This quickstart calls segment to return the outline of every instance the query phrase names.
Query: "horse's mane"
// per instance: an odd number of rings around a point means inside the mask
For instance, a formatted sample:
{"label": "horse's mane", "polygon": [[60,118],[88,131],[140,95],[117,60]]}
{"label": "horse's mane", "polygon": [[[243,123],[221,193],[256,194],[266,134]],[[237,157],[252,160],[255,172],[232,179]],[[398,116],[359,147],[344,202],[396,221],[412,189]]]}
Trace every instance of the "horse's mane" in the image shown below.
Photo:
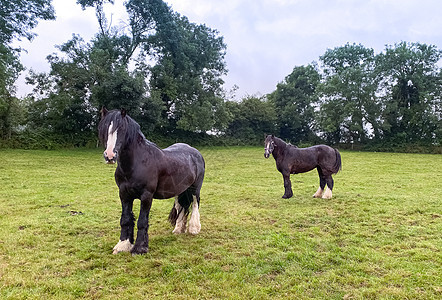
{"label": "horse's mane", "polygon": [[125,144],[139,141],[149,146],[153,146],[160,149],[156,144],[146,139],[140,128],[140,125],[133,119],[129,115],[122,116],[120,110],[113,110],[108,112],[106,116],[100,121],[99,128],[99,137],[102,143],[104,141],[108,133],[107,131],[112,121],[113,123],[112,132],[114,132],[118,129],[125,129],[126,133],[125,140]]}
{"label": "horse's mane", "polygon": [[277,137],[273,137],[273,139],[276,145],[280,147],[282,146],[286,146],[291,145],[287,143],[283,140]]}
{"label": "horse's mane", "polygon": [[290,144],[292,143],[287,143],[283,140],[282,139],[277,137],[273,137],[273,141],[274,141],[277,147],[284,148],[284,149],[287,148],[299,148],[295,145]]}

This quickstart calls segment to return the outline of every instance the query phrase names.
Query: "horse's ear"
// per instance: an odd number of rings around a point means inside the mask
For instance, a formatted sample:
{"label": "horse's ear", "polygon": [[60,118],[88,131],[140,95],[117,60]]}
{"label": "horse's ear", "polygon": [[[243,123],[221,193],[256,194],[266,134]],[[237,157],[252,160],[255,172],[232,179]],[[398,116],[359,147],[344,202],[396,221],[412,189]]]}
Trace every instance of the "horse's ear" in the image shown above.
{"label": "horse's ear", "polygon": [[271,137],[274,138],[275,137],[272,133]]}
{"label": "horse's ear", "polygon": [[103,106],[101,110],[100,109],[101,117],[102,118],[103,118],[107,115],[108,111],[104,106]]}
{"label": "horse's ear", "polygon": [[126,115],[126,110],[123,108],[121,108],[121,116],[124,118]]}

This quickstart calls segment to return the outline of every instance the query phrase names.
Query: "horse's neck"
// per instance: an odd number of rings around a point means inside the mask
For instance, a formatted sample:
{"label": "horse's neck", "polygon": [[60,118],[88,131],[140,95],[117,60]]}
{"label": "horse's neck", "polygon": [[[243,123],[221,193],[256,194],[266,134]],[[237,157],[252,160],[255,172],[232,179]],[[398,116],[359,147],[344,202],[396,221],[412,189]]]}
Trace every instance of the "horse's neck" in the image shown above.
{"label": "horse's neck", "polygon": [[275,147],[273,152],[272,153],[276,161],[280,156],[281,158],[284,152],[288,146],[284,141],[280,140],[278,140]]}
{"label": "horse's neck", "polygon": [[134,150],[132,148],[125,146],[125,147],[121,149],[117,159],[118,165],[123,171],[130,171],[132,168],[134,162],[133,161],[134,156],[133,154]]}
{"label": "horse's neck", "polygon": [[156,156],[161,150],[153,143],[144,138],[144,136],[140,136],[136,140],[131,142],[131,144],[124,146],[120,154],[118,163],[120,164],[121,168],[125,171],[131,171],[133,166],[136,162],[137,159],[141,159],[140,153],[149,153],[149,155]]}

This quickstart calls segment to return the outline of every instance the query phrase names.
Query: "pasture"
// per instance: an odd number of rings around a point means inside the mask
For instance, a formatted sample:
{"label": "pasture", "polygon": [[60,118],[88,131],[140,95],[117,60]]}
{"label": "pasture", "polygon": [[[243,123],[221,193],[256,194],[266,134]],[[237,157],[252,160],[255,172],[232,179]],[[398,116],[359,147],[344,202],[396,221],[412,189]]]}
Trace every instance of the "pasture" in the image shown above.
{"label": "pasture", "polygon": [[[342,152],[343,170],[335,176],[333,198],[329,200],[311,198],[318,187],[317,171],[292,176],[294,198],[280,199],[284,192],[281,174],[276,170],[273,158],[265,160],[263,148],[201,148],[206,161],[206,175],[202,190],[200,211],[202,228],[200,235],[174,235],[167,219],[174,200],[154,200],[150,217],[150,250],[146,255],[132,256],[127,253],[112,255],[112,248],[118,242],[121,208],[113,176],[115,165],[104,165],[102,157],[103,149],[46,151],[0,150],[0,299],[73,299],[77,298],[100,299],[307,299],[311,298],[334,299],[440,299],[442,295],[442,155]],[[139,201],[135,201],[134,212],[138,215]]]}

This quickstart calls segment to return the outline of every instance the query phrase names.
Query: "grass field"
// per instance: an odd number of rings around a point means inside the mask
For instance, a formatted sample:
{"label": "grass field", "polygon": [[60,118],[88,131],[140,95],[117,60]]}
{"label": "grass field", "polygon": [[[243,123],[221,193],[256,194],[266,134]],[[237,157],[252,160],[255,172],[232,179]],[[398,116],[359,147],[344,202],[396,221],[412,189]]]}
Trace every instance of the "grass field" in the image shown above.
{"label": "grass field", "polygon": [[[207,148],[201,150],[206,160],[206,174],[200,207],[202,230],[198,236],[174,235],[167,219],[173,200],[154,200],[150,221],[150,252],[142,256],[132,256],[127,253],[112,255],[112,248],[118,242],[120,207],[117,188],[113,179],[114,166],[103,164],[101,150],[26,151],[18,150],[0,150],[0,298],[5,299],[225,299],[438,299],[442,299],[442,155],[342,152],[343,170],[335,176],[335,187],[332,200],[312,199],[319,183],[316,171],[292,176],[294,198],[281,200],[283,192],[282,176],[277,172],[273,158],[264,160],[262,148]],[[139,201],[135,201],[135,214],[138,215]]]}

